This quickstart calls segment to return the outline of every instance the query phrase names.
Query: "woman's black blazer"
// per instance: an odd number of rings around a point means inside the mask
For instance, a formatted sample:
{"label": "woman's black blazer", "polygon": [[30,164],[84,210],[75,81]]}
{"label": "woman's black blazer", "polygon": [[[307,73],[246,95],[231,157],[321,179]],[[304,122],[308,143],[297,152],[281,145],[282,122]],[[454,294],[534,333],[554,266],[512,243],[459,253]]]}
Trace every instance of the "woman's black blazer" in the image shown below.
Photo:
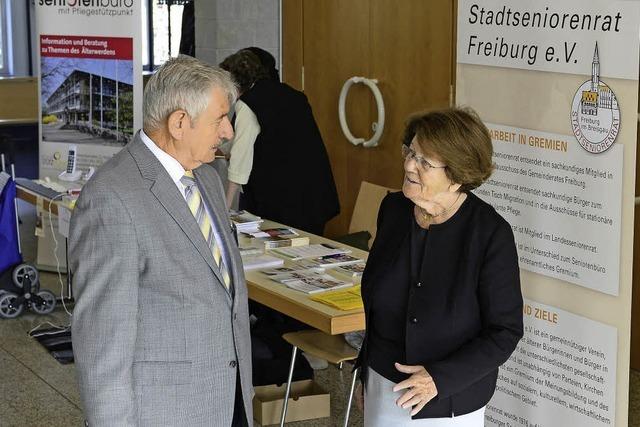
{"label": "woman's black blazer", "polygon": [[[468,197],[454,216],[444,223],[430,226],[419,282],[411,283],[407,307],[405,340],[406,362],[411,365],[423,365],[433,378],[439,394],[413,418],[447,417],[469,413],[486,405],[494,393],[499,366],[509,358],[523,334],[522,309],[523,304],[520,286],[518,259],[511,227],[493,208],[472,193],[468,193]],[[378,285],[384,281],[390,281],[398,286],[406,286],[411,277],[405,263],[394,261],[396,257],[410,257],[410,234],[413,218],[413,203],[400,192],[387,195],[381,205],[378,217],[378,228],[362,280],[362,291],[367,325],[370,326],[371,307]],[[365,339],[357,365],[364,367],[362,374],[366,380],[368,335]]]}

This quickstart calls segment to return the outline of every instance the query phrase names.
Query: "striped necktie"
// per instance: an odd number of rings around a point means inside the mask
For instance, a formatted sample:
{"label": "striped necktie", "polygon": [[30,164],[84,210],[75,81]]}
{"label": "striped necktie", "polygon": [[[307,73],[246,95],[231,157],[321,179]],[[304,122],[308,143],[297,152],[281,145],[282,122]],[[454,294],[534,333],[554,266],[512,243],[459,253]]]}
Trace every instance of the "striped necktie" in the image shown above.
{"label": "striped necktie", "polygon": [[221,252],[220,243],[216,237],[209,215],[206,210],[199,190],[194,177],[191,171],[186,171],[184,176],[181,179],[182,184],[185,185],[185,195],[187,203],[191,212],[194,216],[206,241],[212,252],[214,260],[220,271],[226,288],[229,289],[231,284],[231,278]]}

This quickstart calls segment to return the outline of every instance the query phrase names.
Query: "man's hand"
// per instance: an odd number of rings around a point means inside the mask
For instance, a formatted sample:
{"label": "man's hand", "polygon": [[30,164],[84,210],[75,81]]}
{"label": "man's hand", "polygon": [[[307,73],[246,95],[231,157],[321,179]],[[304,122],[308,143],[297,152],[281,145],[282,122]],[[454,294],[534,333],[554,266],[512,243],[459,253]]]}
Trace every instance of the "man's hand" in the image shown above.
{"label": "man's hand", "polygon": [[412,366],[395,363],[396,369],[402,373],[411,374],[409,378],[395,385],[392,391],[396,392],[404,389],[408,389],[401,397],[396,400],[396,404],[404,409],[414,407],[409,415],[413,416],[420,412],[427,403],[437,395],[437,388],[432,378],[423,366],[419,365],[412,365]]}
{"label": "man's hand", "polygon": [[364,402],[363,387],[361,382],[358,382],[358,384],[356,388],[354,396],[356,404],[356,405],[361,412],[364,413]]}

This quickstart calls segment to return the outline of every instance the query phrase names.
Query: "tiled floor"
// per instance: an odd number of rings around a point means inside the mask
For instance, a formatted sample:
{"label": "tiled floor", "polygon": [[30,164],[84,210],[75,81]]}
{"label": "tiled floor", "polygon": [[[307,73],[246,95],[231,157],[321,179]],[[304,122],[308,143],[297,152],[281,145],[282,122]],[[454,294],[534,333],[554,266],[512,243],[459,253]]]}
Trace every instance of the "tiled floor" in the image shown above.
{"label": "tiled floor", "polygon": [[[38,426],[65,427],[82,425],[82,413],[73,365],[62,365],[55,361],[39,343],[28,336],[28,331],[45,321],[57,324],[67,324],[69,319],[62,308],[57,308],[55,312],[47,316],[37,316],[31,313],[25,313],[17,319],[0,321],[0,408],[0,427],[27,427]],[[350,369],[346,367],[341,371],[330,365],[328,369],[316,371],[316,381],[326,390],[331,390],[331,406],[334,417],[286,424],[293,427],[313,427],[342,425],[341,420],[344,409],[344,403],[351,377]],[[350,425],[355,426],[362,426],[362,418],[358,410],[353,408]],[[47,284],[46,288],[54,288],[51,278],[56,279],[51,275],[43,274],[43,279]]]}
{"label": "tiled floor", "polygon": [[[56,325],[68,325],[70,320],[63,308],[59,305],[51,315],[40,316],[26,312],[17,319],[0,320],[0,427],[66,427],[83,425],[82,410],[73,365],[61,365],[35,340],[28,336],[28,331],[45,322],[50,322]],[[351,377],[350,369],[338,370],[334,365],[324,370],[316,371],[315,379],[322,388],[331,391],[331,412],[335,417],[290,423],[286,425],[294,427],[313,427],[342,425],[342,418]],[[24,258],[29,261],[35,259],[35,240],[32,236],[35,223],[35,212],[32,206],[20,202],[19,207],[20,215],[23,222],[21,226],[21,239]],[[57,275],[50,273],[41,273],[41,287],[60,295],[60,286]],[[351,414],[350,426],[362,426],[362,416],[354,407]]]}
{"label": "tiled floor", "polygon": [[0,426],[80,426],[83,419],[73,365],[62,365],[55,361],[39,343],[28,336],[27,332],[45,319],[54,323],[67,322],[68,317],[59,310],[48,316],[37,316],[31,313],[26,313],[17,319],[0,321],[0,363],[2,367],[0,383]]}
{"label": "tiled floor", "polygon": [[[40,344],[28,336],[28,331],[46,321],[59,325],[69,324],[69,317],[60,306],[49,316],[38,316],[27,312],[17,319],[9,320],[0,320],[0,427],[65,427],[82,425],[83,418],[73,365],[62,365],[55,361]],[[304,427],[337,426],[342,425],[342,417],[351,376],[349,369],[339,370],[335,367],[331,366],[324,370],[316,371],[316,381],[324,388],[331,391],[331,405],[333,417],[287,424],[292,427]],[[640,427],[640,372],[631,370],[630,378],[629,427]],[[26,259],[35,259],[35,241],[27,231],[33,230],[34,220],[33,210],[27,206],[21,205],[23,253]],[[56,275],[43,273],[41,279],[42,287],[53,290],[56,294],[60,294],[60,286]],[[362,416],[354,407],[349,425],[362,426]]]}

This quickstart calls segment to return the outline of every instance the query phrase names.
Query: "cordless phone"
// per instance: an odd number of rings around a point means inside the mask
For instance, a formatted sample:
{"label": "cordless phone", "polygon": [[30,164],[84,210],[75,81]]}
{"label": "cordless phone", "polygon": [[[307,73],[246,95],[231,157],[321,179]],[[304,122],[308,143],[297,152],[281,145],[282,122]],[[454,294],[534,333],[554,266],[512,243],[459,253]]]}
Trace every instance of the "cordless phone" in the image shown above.
{"label": "cordless phone", "polygon": [[68,156],[67,168],[66,170],[67,174],[71,174],[75,172],[76,168],[76,152],[77,146],[71,146],[69,147]]}
{"label": "cordless phone", "polygon": [[68,150],[68,154],[66,170],[59,175],[59,179],[65,181],[75,181],[79,180],[82,175],[81,171],[77,169],[77,145],[71,145]]}

